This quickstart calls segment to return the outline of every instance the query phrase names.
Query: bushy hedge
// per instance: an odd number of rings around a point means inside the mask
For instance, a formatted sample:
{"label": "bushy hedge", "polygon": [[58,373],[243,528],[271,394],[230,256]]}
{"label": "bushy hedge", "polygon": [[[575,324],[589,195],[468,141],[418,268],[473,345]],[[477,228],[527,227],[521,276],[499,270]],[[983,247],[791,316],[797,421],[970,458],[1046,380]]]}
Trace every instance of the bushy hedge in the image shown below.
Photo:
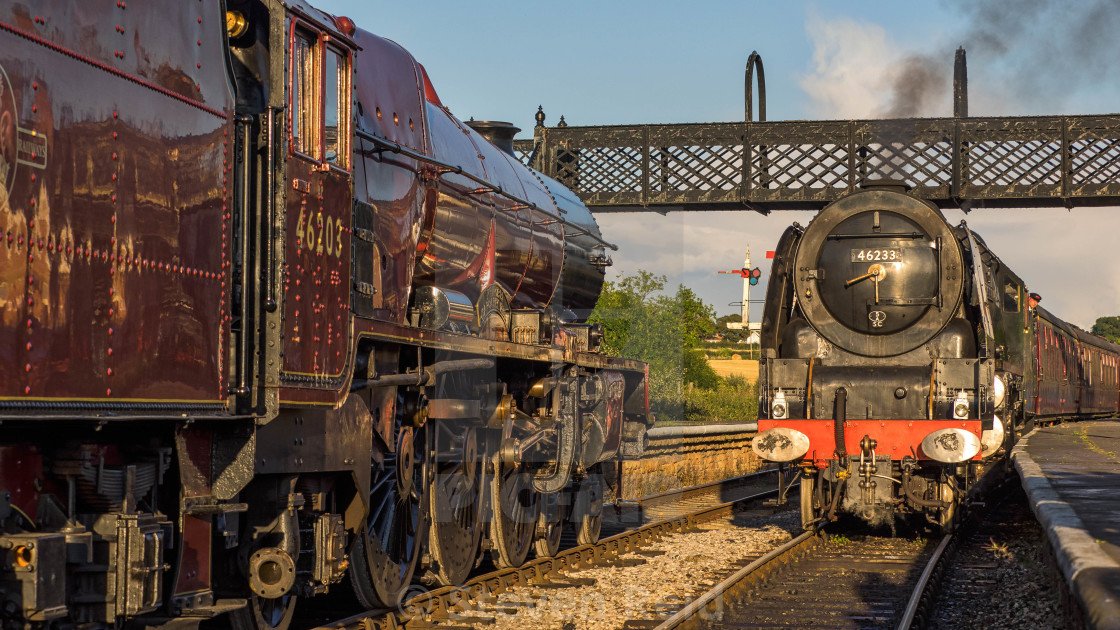
{"label": "bushy hedge", "polygon": [[733,376],[726,379],[721,379],[718,387],[712,389],[694,388],[686,393],[683,408],[683,418],[686,423],[734,423],[755,421],[758,416],[758,395],[756,385],[738,376]]}

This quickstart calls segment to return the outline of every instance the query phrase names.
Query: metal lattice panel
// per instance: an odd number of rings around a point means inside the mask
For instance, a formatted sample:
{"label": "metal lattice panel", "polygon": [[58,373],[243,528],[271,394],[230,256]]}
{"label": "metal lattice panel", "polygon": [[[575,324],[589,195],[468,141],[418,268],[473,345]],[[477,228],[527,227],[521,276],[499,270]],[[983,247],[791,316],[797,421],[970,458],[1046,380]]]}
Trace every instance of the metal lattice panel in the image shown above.
{"label": "metal lattice panel", "polygon": [[523,140],[518,140],[514,142],[514,157],[524,164],[529,164],[533,155],[534,145],[533,141]]}
{"label": "metal lattice panel", "polygon": [[966,201],[975,206],[1021,207],[1028,206],[1120,205],[1120,115],[1046,117],[914,119],[859,121],[810,121],[633,126],[539,128],[534,141],[517,141],[518,157],[574,189],[595,211],[658,209],[816,209],[872,180],[904,181],[915,193],[944,207],[955,207]]}

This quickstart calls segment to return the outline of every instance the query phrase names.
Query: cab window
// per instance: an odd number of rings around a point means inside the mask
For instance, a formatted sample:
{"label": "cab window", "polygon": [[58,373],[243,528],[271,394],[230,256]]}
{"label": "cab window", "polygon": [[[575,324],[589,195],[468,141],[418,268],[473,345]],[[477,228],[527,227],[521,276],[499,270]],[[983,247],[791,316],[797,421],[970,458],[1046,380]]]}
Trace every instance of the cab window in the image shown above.
{"label": "cab window", "polygon": [[324,79],[324,160],[328,163],[343,168],[347,168],[346,159],[348,153],[346,143],[347,134],[340,133],[340,124],[348,119],[348,72],[345,55],[332,47],[328,47],[325,56]]}
{"label": "cab window", "polygon": [[349,169],[349,134],[350,72],[348,52],[329,43],[329,36],[316,34],[299,26],[294,26],[292,33],[291,70],[291,115],[292,151],[315,161],[345,170]]}
{"label": "cab window", "polygon": [[297,32],[293,40],[292,63],[292,114],[291,119],[293,151],[297,152],[314,159],[318,159],[317,114],[317,83],[315,71],[315,42],[309,34]]}
{"label": "cab window", "polygon": [[1009,281],[1004,285],[1003,302],[1003,311],[1010,313],[1018,313],[1020,310],[1020,287],[1014,282]]}

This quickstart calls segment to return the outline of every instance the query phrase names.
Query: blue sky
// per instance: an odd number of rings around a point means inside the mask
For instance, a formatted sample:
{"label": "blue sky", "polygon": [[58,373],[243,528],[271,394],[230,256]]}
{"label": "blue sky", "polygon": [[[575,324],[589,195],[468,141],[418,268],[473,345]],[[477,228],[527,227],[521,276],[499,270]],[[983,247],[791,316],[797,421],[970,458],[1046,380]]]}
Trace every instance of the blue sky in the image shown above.
{"label": "blue sky", "polygon": [[[944,79],[952,75],[952,51],[961,44],[968,49],[971,115],[1011,115],[1120,112],[1120,74],[1106,65],[1120,56],[1120,38],[1095,36],[1094,30],[1120,28],[1120,18],[1107,0],[1069,4],[1055,0],[945,0],[941,2],[690,2],[579,0],[557,3],[499,1],[472,3],[437,0],[413,3],[344,0],[312,1],[320,9],[350,17],[364,28],[400,43],[424,64],[442,100],[458,117],[510,121],[530,133],[537,106],[542,104],[552,126],[562,114],[571,125],[731,121],[743,119],[743,67],[751,50],[761,53],[766,69],[768,119],[876,118],[891,111],[890,84],[907,56],[922,55]],[[977,212],[966,219],[1055,313],[1087,329],[1098,315],[1120,314],[1120,261],[1113,235],[1120,233],[1120,215],[1116,208]],[[620,244],[611,275],[646,269],[669,276],[669,284],[686,283],[721,314],[735,312],[742,285],[715,270],[739,268],[748,243],[765,280],[769,268],[762,256],[791,221],[809,222],[810,213],[777,212],[766,218],[749,212],[598,215],[605,237]],[[951,91],[935,91],[911,113],[928,116],[951,114]],[[949,210],[946,218],[956,224],[964,215]]]}

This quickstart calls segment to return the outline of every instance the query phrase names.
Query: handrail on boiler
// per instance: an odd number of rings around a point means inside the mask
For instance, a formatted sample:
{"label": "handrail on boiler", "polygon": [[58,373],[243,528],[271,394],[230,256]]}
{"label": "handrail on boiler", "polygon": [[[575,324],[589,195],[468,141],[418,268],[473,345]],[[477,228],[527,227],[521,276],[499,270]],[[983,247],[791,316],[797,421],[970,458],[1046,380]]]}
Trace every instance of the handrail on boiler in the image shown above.
{"label": "handrail on boiler", "polygon": [[412,159],[438,167],[441,175],[448,173],[458,174],[488,189],[491,193],[496,194],[512,201],[519,206],[525,207],[543,214],[567,227],[576,229],[583,235],[594,240],[605,247],[618,251],[617,245],[608,242],[592,234],[587,233],[583,227],[566,220],[561,215],[545,209],[529,201],[520,198],[506,191],[501,187],[463,170],[462,166],[455,166],[407,148],[400,144],[372,134],[361,129],[356,129],[355,133],[358,137],[370,141],[386,150],[403,155]]}

